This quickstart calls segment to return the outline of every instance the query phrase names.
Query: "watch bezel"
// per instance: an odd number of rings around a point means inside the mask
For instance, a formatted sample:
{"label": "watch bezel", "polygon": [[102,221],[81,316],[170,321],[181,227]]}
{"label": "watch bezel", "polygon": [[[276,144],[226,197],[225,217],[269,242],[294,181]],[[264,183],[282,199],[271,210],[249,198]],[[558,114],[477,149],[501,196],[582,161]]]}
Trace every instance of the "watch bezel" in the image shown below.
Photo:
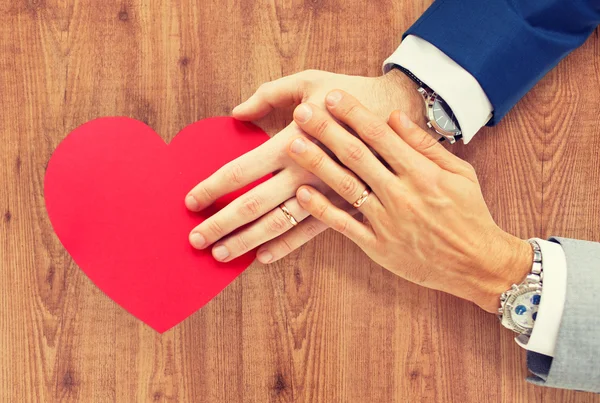
{"label": "watch bezel", "polygon": [[512,305],[519,296],[532,292],[536,295],[542,295],[542,285],[534,283],[526,283],[519,286],[515,285],[511,288],[509,296],[506,292],[501,295],[501,307],[499,313],[501,314],[503,325],[508,328],[518,333],[522,334],[531,335],[532,329],[524,327],[512,320],[512,312],[515,307]]}

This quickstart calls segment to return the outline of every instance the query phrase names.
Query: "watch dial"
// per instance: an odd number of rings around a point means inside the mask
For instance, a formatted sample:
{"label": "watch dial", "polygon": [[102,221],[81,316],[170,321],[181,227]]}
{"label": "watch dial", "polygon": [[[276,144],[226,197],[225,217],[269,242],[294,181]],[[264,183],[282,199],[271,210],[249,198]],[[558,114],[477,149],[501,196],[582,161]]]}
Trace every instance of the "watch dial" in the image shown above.
{"label": "watch dial", "polygon": [[527,329],[532,329],[537,318],[537,314],[541,298],[541,296],[534,291],[531,291],[518,296],[512,303],[511,318],[517,324]]}
{"label": "watch dial", "polygon": [[433,102],[433,116],[437,124],[443,129],[449,132],[457,133],[460,130],[454,122],[454,115],[451,110],[447,105],[447,104],[438,98]]}

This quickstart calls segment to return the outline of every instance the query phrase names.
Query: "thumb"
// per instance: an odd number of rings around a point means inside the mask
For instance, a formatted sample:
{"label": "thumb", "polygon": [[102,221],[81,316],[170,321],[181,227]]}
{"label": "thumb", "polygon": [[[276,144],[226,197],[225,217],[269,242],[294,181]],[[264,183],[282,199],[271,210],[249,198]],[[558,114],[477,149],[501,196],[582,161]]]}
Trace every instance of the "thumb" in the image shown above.
{"label": "thumb", "polygon": [[300,104],[304,98],[305,90],[305,81],[300,77],[299,73],[262,84],[252,96],[247,100],[233,109],[232,113],[234,118],[241,120],[248,121],[259,119],[270,113],[273,109],[286,107]]}
{"label": "thumb", "polygon": [[442,169],[471,178],[476,180],[475,172],[471,165],[453,154],[429,133],[420,128],[418,125],[411,121],[409,117],[403,112],[399,111],[394,111],[390,116],[388,123],[391,128],[411,147],[438,165]]}

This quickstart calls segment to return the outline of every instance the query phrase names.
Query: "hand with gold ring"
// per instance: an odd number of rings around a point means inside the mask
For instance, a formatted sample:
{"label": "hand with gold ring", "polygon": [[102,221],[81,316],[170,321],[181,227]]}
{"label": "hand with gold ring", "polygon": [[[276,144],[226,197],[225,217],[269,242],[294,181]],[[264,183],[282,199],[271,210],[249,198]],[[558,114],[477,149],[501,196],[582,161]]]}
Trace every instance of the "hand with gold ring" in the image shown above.
{"label": "hand with gold ring", "polygon": [[[193,247],[199,249],[211,249],[216,260],[227,262],[257,247],[257,258],[263,263],[272,263],[282,258],[313,238],[327,228],[324,224],[306,213],[299,205],[294,195],[300,184],[311,184],[332,197],[336,195],[319,180],[293,162],[286,153],[287,144],[292,136],[303,135],[296,123],[292,122],[264,144],[226,164],[189,191],[184,200],[186,207],[193,212],[203,211],[224,195],[235,192],[271,172],[272,177],[234,200],[190,231],[189,240]],[[233,116],[246,122],[264,117],[276,109],[294,106],[303,101],[310,101],[324,108],[323,101],[328,91],[334,88],[344,88],[349,90],[382,117],[387,117],[394,107],[401,106],[408,112],[412,111],[414,118],[422,116],[422,99],[414,89],[414,83],[401,71],[394,69],[380,77],[367,77],[351,76],[318,71],[306,71],[265,83],[245,102],[234,109]],[[280,207],[283,202],[298,224],[293,226]],[[339,197],[339,206],[351,211],[355,210]]]}
{"label": "hand with gold ring", "polygon": [[[328,113],[311,104],[302,104],[294,111],[294,120],[304,131],[328,148],[340,162],[333,159],[318,146],[299,135],[289,141],[288,153],[295,162],[314,174],[360,211],[368,221],[362,223],[330,202],[328,198],[312,186],[301,186],[296,194],[301,207],[330,227],[348,237],[376,262],[393,272],[413,282],[450,293],[473,302],[492,313],[498,308],[498,296],[513,284],[519,283],[529,271],[532,259],[532,251],[528,243],[501,230],[493,220],[485,202],[473,167],[448,151],[431,136],[398,111],[392,113],[387,123],[363,107],[355,98],[339,89],[329,93],[326,99]],[[354,136],[333,118],[354,130],[360,138]],[[368,147],[372,148],[384,161],[379,160]]]}

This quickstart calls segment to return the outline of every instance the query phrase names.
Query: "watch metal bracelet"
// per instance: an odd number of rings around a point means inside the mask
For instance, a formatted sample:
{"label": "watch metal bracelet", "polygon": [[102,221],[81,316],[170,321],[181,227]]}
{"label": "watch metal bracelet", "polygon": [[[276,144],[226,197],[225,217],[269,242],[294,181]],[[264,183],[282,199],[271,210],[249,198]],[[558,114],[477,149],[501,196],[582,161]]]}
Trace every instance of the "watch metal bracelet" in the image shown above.
{"label": "watch metal bracelet", "polygon": [[543,280],[542,255],[541,248],[536,240],[530,239],[528,241],[532,248],[533,254],[532,266],[530,272],[520,284],[513,284],[511,288],[500,295],[500,307],[498,311],[498,316],[503,326],[522,335],[527,335],[531,334],[532,329],[524,327],[515,322],[511,316],[512,312],[515,307],[513,305],[519,296],[531,293],[538,295],[538,303],[541,296]]}

